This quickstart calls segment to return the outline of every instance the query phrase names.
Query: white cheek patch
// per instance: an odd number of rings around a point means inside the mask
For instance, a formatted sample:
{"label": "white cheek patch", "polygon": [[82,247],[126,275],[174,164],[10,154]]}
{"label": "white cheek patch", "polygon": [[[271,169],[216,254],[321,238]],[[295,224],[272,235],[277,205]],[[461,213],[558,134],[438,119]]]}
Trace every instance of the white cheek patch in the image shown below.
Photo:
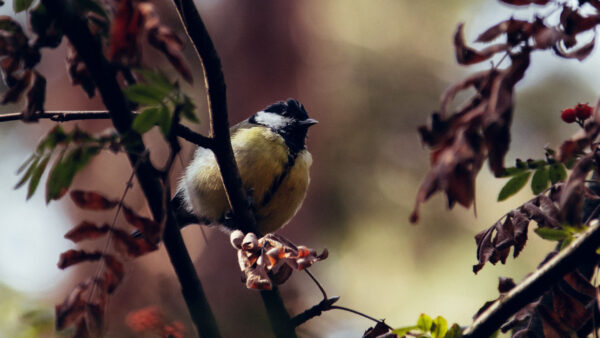
{"label": "white cheek patch", "polygon": [[267,126],[274,129],[280,129],[292,123],[294,121],[290,118],[288,118],[275,113],[270,112],[260,111],[255,115],[255,119],[256,123]]}

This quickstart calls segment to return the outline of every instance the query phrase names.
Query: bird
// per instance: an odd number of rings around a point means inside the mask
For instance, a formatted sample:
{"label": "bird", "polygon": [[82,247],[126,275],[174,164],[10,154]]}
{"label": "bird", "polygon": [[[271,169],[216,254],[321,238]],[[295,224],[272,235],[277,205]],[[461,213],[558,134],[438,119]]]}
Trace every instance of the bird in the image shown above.
{"label": "bird", "polygon": [[[309,117],[307,111],[301,103],[294,99],[288,99],[270,105],[230,128],[231,143],[243,186],[249,196],[249,202],[255,213],[257,231],[261,234],[271,233],[287,224],[300,208],[305,198],[310,180],[309,170],[312,164],[312,157],[306,146],[307,133],[309,128],[319,122]],[[213,151],[199,146],[179,182],[177,192],[171,203],[176,213],[180,227],[193,223],[203,223],[207,225],[222,225],[224,230],[235,231],[235,225],[228,221],[231,213],[220,172]]]}

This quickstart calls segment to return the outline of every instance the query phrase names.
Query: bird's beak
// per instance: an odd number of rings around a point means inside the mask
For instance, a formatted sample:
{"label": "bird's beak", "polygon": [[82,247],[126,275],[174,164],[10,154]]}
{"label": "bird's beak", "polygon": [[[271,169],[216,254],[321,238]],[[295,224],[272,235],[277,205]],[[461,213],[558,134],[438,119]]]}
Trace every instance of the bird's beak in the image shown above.
{"label": "bird's beak", "polygon": [[304,120],[299,122],[300,124],[300,125],[304,126],[309,127],[313,125],[318,123],[318,121],[314,119],[310,118],[308,118]]}

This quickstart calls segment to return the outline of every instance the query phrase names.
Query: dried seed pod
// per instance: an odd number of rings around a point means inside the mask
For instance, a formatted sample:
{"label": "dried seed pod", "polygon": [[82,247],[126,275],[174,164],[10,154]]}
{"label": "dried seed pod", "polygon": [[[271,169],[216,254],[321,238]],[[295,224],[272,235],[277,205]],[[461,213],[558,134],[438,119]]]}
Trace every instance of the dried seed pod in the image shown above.
{"label": "dried seed pod", "polygon": [[234,248],[239,249],[243,248],[242,247],[242,241],[243,243],[244,236],[243,232],[239,230],[234,230],[230,235],[230,242]]}
{"label": "dried seed pod", "polygon": [[247,234],[246,234],[241,244],[243,250],[249,250],[247,251],[256,250],[258,247],[258,241],[257,236],[253,233],[249,233]]}

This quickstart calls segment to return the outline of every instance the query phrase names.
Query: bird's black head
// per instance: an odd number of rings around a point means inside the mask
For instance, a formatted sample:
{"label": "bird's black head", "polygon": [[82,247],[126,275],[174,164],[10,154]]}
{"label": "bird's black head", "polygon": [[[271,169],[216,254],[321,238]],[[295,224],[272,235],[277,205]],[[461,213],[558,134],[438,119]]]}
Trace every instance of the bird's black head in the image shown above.
{"label": "bird's black head", "polygon": [[249,122],[253,124],[257,124],[265,126],[282,136],[290,149],[290,153],[295,156],[300,151],[305,149],[305,141],[307,134],[307,129],[318,122],[316,120],[309,118],[304,106],[294,99],[289,99],[286,101],[281,101],[273,104],[249,118]]}

